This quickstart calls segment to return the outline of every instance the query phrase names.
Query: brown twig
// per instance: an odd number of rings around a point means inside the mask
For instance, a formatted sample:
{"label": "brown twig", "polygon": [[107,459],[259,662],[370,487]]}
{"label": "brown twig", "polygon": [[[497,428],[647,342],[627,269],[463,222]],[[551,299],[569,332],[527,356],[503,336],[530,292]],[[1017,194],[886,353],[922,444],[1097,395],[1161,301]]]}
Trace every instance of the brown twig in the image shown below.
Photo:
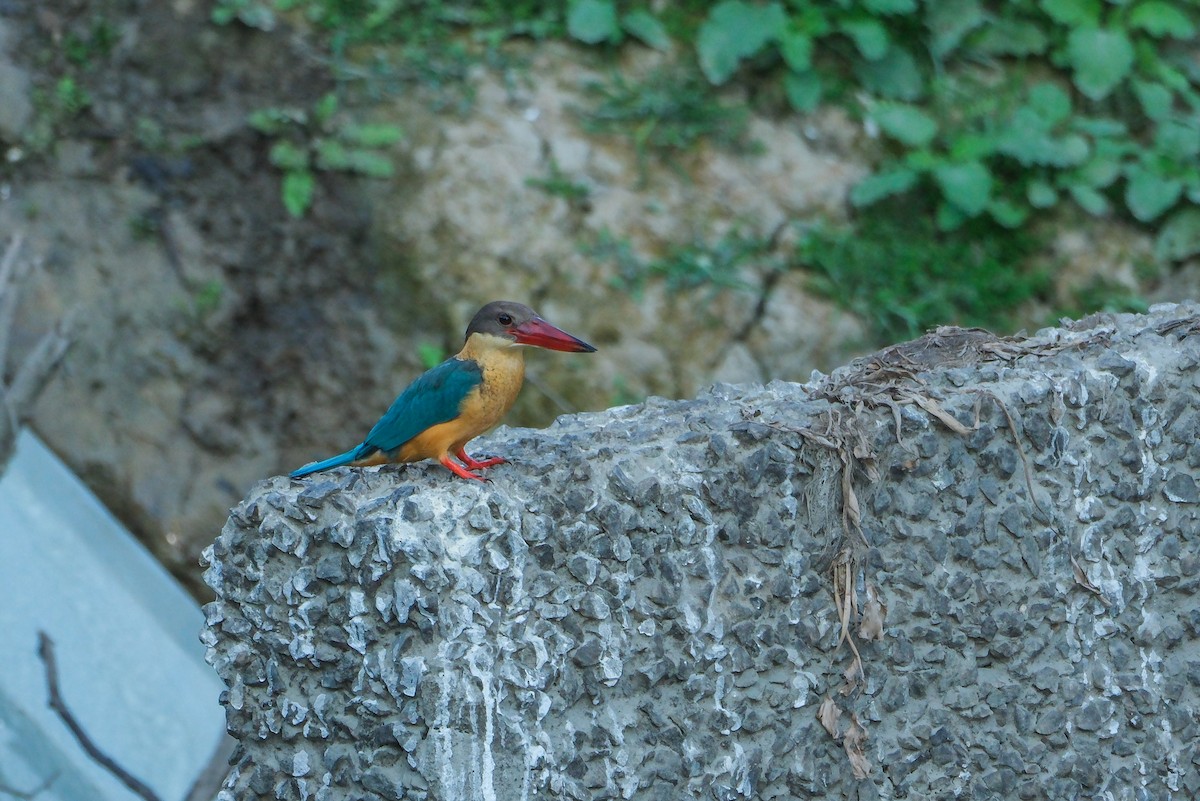
{"label": "brown twig", "polygon": [[20,283],[27,279],[32,269],[30,264],[20,259],[22,238],[20,234],[13,237],[0,260],[0,473],[4,469],[12,455],[19,430],[30,414],[35,401],[50,380],[70,345],[68,320],[61,321],[42,337],[22,362],[11,369],[11,379],[5,382],[6,369]]}
{"label": "brown twig", "polygon": [[154,791],[123,768],[96,746],[67,707],[60,694],[56,661],[53,640],[43,631],[39,631],[39,644],[38,653],[44,664],[49,691],[49,704],[67,726],[86,753],[96,762],[107,770],[135,794],[146,801],[162,801]]}

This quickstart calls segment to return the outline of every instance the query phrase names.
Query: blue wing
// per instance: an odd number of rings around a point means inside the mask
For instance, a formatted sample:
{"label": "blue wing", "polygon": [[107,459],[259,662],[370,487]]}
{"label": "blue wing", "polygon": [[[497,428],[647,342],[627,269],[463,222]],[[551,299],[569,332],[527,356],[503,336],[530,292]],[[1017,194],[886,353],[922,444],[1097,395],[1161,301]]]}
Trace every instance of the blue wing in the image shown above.
{"label": "blue wing", "polygon": [[482,383],[482,369],[476,361],[450,358],[419,377],[402,392],[368,434],[360,448],[368,453],[377,449],[389,453],[432,426],[452,420],[458,416],[461,404],[470,392]]}

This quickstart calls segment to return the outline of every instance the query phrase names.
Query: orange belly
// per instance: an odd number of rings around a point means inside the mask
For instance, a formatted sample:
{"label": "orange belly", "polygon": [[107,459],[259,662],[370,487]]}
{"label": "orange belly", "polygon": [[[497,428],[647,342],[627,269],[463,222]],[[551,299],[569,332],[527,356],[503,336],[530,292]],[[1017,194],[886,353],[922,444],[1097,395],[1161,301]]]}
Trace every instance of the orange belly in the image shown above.
{"label": "orange belly", "polygon": [[483,367],[483,379],[479,387],[468,394],[459,406],[459,415],[452,420],[432,426],[401,445],[390,458],[385,452],[377,452],[366,458],[353,463],[357,466],[370,466],[393,462],[413,462],[428,459],[441,459],[447,455],[455,453],[469,441],[496,426],[513,404],[523,383],[524,365],[518,349],[515,353],[491,354],[475,358]]}
{"label": "orange belly", "polygon": [[453,420],[433,426],[402,445],[397,454],[395,461],[402,462],[412,462],[427,459],[439,459],[448,454],[454,453],[471,439],[485,432],[491,425],[480,425],[478,421],[470,421],[463,415]]}

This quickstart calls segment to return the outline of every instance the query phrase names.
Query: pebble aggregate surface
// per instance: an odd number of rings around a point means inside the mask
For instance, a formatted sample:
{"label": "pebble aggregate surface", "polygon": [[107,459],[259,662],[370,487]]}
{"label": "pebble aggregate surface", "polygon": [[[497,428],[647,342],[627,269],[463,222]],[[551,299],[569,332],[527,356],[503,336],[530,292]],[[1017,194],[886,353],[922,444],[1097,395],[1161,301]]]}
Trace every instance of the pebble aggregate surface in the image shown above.
{"label": "pebble aggregate surface", "polygon": [[561,418],[547,430],[503,429],[472,444],[476,454],[501,453],[513,462],[490,469],[487,484],[455,479],[437,464],[335,470],[298,481],[276,476],[254,487],[205,554],[206,579],[218,599],[205,607],[207,658],[228,687],[221,699],[239,746],[221,799],[793,799],[1200,799],[1200,305],[1155,306],[1147,315],[1099,315],[1020,339],[946,328],[802,384],[718,386],[692,401],[661,400]]}

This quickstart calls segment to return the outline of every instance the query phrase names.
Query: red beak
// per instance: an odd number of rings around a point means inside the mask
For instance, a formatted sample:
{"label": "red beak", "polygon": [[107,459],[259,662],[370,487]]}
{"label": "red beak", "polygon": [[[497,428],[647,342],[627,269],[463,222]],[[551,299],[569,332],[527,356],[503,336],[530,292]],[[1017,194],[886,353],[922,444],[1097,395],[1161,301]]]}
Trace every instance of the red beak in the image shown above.
{"label": "red beak", "polygon": [[517,343],[552,350],[568,352],[594,352],[596,348],[550,324],[539,317],[534,317],[512,330]]}

